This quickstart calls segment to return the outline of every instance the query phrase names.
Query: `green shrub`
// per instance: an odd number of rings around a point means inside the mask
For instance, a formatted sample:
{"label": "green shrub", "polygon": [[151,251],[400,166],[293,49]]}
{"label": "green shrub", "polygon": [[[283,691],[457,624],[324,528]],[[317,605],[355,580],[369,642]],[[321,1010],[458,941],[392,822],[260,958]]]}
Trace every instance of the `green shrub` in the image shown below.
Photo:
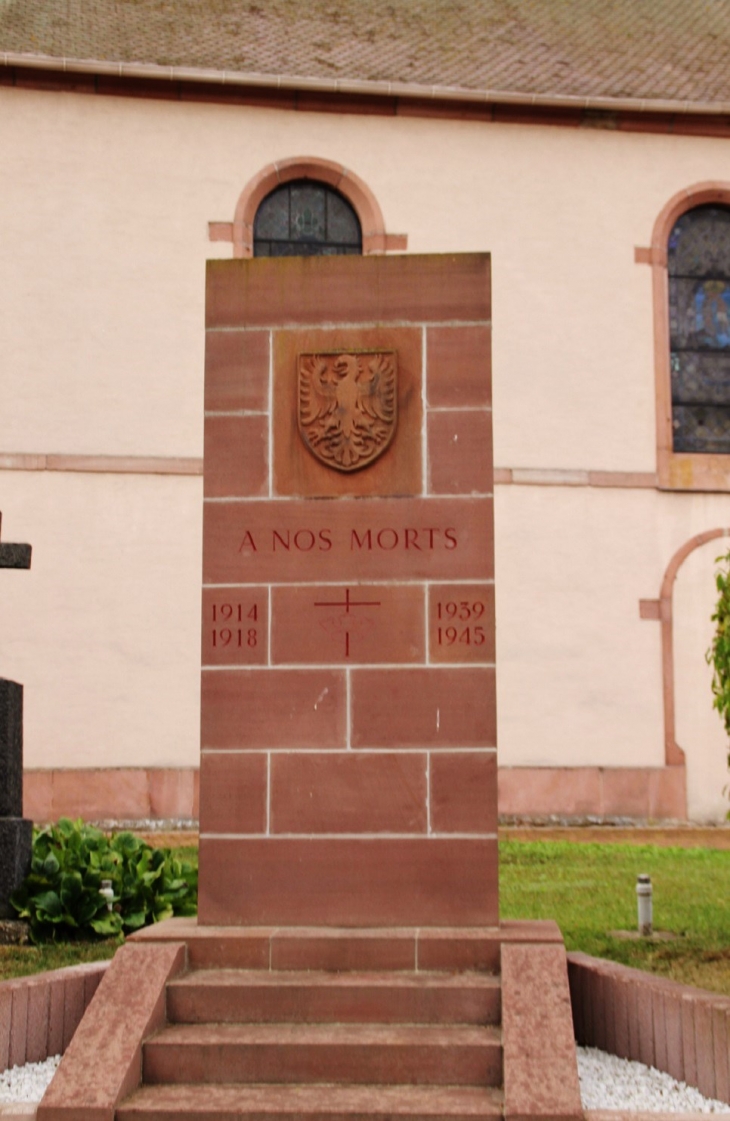
{"label": "green shrub", "polygon": [[710,648],[707,652],[707,659],[713,668],[712,690],[714,697],[713,704],[722,717],[726,731],[730,736],[730,553],[717,558],[717,562],[725,566],[716,575],[716,585],[719,596],[714,613],[710,618],[717,624]]}
{"label": "green shrub", "polygon": [[[119,936],[174,915],[195,914],[197,902],[197,873],[194,865],[179,859],[169,850],[153,848],[130,832],[122,832],[109,837],[93,826],[63,818],[56,825],[34,831],[30,874],[10,899],[20,918],[29,920],[33,942]],[[113,896],[111,912],[99,890],[104,879],[111,881]]]}
{"label": "green shrub", "polygon": [[[715,559],[724,566],[716,575],[716,587],[719,594],[715,610],[711,618],[716,625],[711,645],[706,655],[708,663],[713,667],[712,687],[714,708],[718,711],[723,721],[726,732],[730,735],[730,552]],[[728,766],[730,766],[730,750],[728,756]]]}

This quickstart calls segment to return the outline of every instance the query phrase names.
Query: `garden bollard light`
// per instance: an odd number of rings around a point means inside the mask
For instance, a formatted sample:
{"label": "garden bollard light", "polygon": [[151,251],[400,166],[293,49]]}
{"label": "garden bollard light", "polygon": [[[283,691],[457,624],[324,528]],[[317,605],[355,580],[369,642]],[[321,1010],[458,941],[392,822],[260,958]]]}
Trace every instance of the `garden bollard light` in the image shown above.
{"label": "garden bollard light", "polygon": [[107,909],[110,913],[112,910],[114,895],[112,885],[112,881],[109,879],[102,879],[99,894],[103,896],[106,902]]}
{"label": "garden bollard light", "polygon": [[653,928],[652,887],[650,876],[646,874],[638,874],[636,888],[638,913],[638,932],[641,937],[651,937]]}

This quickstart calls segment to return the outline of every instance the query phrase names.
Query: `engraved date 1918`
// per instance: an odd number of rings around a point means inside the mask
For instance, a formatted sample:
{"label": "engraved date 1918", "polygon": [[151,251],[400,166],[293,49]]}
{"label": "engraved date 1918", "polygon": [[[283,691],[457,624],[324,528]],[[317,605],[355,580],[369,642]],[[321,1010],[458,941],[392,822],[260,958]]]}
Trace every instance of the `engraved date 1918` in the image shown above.
{"label": "engraved date 1918", "polygon": [[247,605],[228,603],[213,603],[212,608],[212,644],[213,648],[240,647],[247,646],[254,649],[258,643],[258,632],[256,624],[258,620],[258,607],[256,603],[247,609]]}
{"label": "engraved date 1918", "polygon": [[458,644],[481,646],[486,642],[485,627],[475,621],[485,616],[485,603],[479,600],[437,601],[437,620],[444,625],[437,626],[437,642],[439,646],[451,646]]}

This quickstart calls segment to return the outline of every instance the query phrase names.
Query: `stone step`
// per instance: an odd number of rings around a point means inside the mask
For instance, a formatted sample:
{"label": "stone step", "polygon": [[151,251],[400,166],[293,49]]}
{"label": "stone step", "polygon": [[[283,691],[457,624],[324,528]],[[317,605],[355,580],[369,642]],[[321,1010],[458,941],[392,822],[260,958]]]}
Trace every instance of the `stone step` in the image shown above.
{"label": "stone step", "polygon": [[236,1022],[437,1023],[498,1024],[500,1017],[500,987],[498,978],[482,973],[370,973],[281,972],[211,969],[194,971],[167,985],[167,1018],[174,1023]]}
{"label": "stone step", "polygon": [[502,1116],[503,1102],[501,1091],[491,1088],[467,1086],[450,1086],[306,1085],[180,1085],[142,1086],[116,1110],[117,1121],[497,1121]]}
{"label": "stone step", "polygon": [[377,928],[285,927],[269,928],[214,926],[199,925],[196,919],[177,918],[145,928],[130,936],[132,941],[186,941],[190,966],[197,968],[231,968],[289,970],[363,971],[464,970],[499,973],[501,942],[514,936],[522,940],[545,941],[545,927],[554,927],[556,938],[560,935],[553,923],[503,924],[498,928]]}
{"label": "stone step", "polygon": [[196,1025],[178,1024],[169,1026],[143,1046],[143,1082],[148,1083],[293,1083],[304,1082],[498,1086],[502,1079],[502,1049],[499,1029],[492,1027],[469,1027],[318,1024],[214,1024]]}

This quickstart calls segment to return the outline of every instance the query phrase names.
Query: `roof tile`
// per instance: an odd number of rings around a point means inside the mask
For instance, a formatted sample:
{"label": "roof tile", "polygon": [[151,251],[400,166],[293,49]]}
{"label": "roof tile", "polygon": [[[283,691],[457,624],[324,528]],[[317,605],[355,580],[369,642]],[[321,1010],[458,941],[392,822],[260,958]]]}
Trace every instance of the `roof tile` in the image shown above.
{"label": "roof tile", "polygon": [[166,65],[299,78],[400,82],[519,94],[585,98],[598,97],[730,102],[730,2],[726,0],[331,0],[32,0],[0,0],[0,52],[39,54],[59,58]]}

